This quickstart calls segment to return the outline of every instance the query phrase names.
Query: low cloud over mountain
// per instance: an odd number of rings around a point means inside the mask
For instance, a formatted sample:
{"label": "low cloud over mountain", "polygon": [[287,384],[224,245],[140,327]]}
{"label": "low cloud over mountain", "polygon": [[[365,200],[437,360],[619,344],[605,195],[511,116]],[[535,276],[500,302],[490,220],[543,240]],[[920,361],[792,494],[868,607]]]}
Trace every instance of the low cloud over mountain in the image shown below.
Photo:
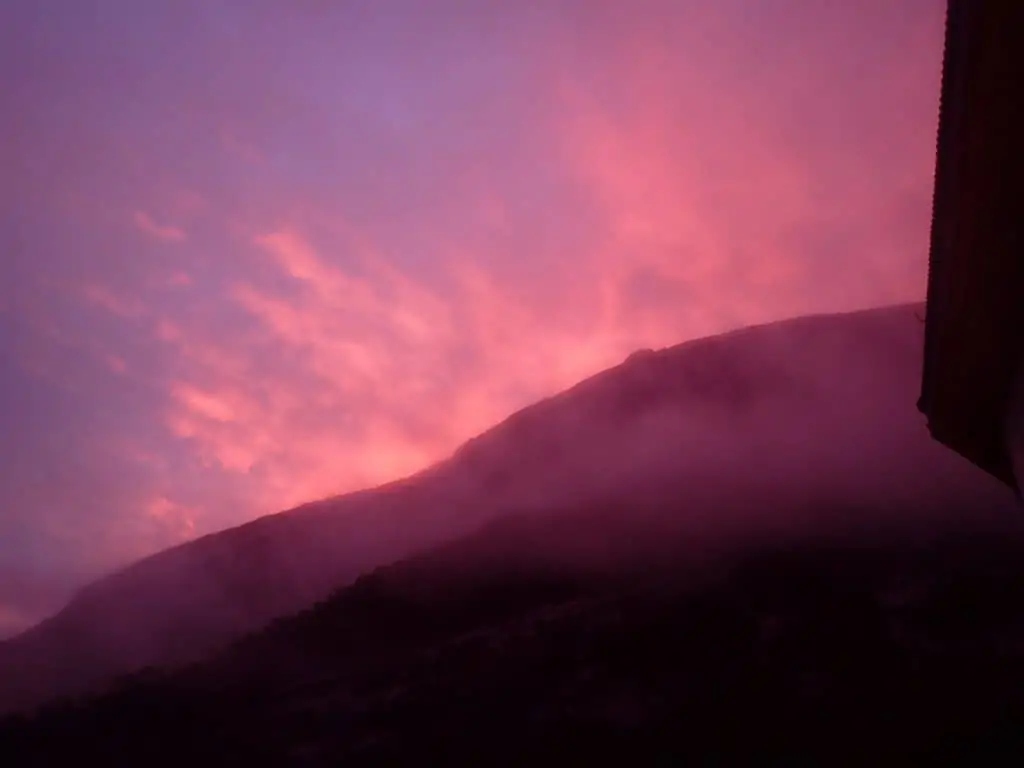
{"label": "low cloud over mountain", "polygon": [[89,690],[137,669],[194,662],[276,618],[305,609],[368,570],[472,532],[491,521],[522,513],[544,516],[605,506],[619,512],[582,518],[577,536],[571,516],[546,558],[571,558],[572,542],[597,566],[631,537],[657,542],[666,533],[695,553],[767,536],[873,529],[881,523],[934,526],[1017,515],[1010,493],[931,439],[915,406],[921,364],[922,306],[908,305],[839,315],[804,317],[632,355],[626,362],[517,413],[460,448],[450,458],[413,477],[372,490],[320,501],[199,539],[145,559],[86,587],[59,614],[0,646],[1,704],[9,709]]}

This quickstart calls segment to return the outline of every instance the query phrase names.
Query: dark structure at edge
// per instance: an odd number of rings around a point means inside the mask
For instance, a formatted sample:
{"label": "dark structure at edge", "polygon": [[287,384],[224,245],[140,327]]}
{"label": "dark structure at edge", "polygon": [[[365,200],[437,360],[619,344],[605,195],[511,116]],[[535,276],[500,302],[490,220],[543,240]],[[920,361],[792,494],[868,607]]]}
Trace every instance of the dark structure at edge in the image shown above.
{"label": "dark structure at edge", "polygon": [[926,415],[932,436],[1020,493],[1024,482],[1024,190],[1024,0],[948,0],[928,275],[924,365],[919,410]]}

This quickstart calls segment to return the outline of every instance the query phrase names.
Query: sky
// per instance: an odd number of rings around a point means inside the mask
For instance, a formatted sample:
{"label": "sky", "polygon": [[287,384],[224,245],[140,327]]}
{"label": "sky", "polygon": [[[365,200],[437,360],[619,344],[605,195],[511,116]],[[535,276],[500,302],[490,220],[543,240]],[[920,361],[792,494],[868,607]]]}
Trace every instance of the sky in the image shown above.
{"label": "sky", "polygon": [[514,411],[623,360],[631,352],[799,314],[848,310],[923,299],[944,11],[942,0],[630,0],[91,0],[7,0],[0,9],[0,574],[0,636],[11,634],[55,609],[84,581],[160,549],[316,498],[375,485],[420,470]]}

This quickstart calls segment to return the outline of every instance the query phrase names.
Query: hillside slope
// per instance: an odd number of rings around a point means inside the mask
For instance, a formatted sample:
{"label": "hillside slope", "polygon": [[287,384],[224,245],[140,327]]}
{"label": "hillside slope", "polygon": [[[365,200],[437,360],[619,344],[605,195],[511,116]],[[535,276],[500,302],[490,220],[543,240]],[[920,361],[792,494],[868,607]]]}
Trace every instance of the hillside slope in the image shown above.
{"label": "hillside slope", "polygon": [[1010,510],[1011,494],[930,439],[914,407],[921,365],[920,306],[902,306],[841,315],[800,318],[638,354],[558,395],[528,407],[461,447],[451,458],[411,478],[379,488],[311,504],[203,538],[147,558],[85,588],[56,616],[0,646],[0,709],[24,706],[89,689],[136,668],[192,662],[278,617],[301,610],[367,570],[460,535],[511,512],[559,510],[610,498],[627,499],[634,509],[664,510],[666,498],[673,500],[673,524],[702,539],[803,525],[850,525],[849,516],[822,519],[838,498],[862,516],[898,514],[936,516],[944,505],[962,515],[966,504]]}
{"label": "hillside slope", "polygon": [[[1017,764],[1024,753],[1018,722],[1024,714],[1024,614],[1014,596],[1024,591],[1024,524],[1010,517],[939,524],[893,523],[806,537],[777,533],[709,560],[679,528],[651,529],[651,515],[636,517],[628,503],[503,519],[471,535],[368,574],[309,610],[287,617],[184,672],[140,675],[103,697],[51,707],[35,718],[0,720],[0,759],[7,764],[60,765],[87,760],[107,765],[257,764],[288,765],[402,765],[425,761],[448,765],[522,765],[556,758],[662,764],[670,757],[688,764],[929,765]],[[659,520],[683,512],[666,508]]]}

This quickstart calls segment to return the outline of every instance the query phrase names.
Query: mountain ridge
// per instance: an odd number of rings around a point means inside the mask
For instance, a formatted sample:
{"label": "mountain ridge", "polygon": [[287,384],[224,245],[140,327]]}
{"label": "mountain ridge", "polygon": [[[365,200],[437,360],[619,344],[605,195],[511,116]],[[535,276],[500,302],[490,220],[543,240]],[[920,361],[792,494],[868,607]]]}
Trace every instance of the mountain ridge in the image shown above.
{"label": "mountain ridge", "polygon": [[[0,645],[0,675],[7,684],[0,694],[0,709],[35,705],[55,695],[77,694],[136,668],[190,663],[279,617],[304,609],[368,570],[461,535],[505,514],[556,509],[616,495],[633,496],[654,508],[669,494],[690,497],[690,508],[736,506],[734,521],[691,520],[692,530],[793,524],[793,520],[760,520],[752,497],[773,497],[781,510],[789,499],[805,506],[816,496],[888,494],[896,504],[931,497],[1004,500],[999,489],[930,440],[915,410],[920,303],[832,315],[814,315],[750,327],[637,355],[515,413],[455,450],[448,458],[412,476],[375,488],[306,504],[183,544],[132,564],[81,590],[62,612]],[[878,487],[862,488],[865,475]]]}

